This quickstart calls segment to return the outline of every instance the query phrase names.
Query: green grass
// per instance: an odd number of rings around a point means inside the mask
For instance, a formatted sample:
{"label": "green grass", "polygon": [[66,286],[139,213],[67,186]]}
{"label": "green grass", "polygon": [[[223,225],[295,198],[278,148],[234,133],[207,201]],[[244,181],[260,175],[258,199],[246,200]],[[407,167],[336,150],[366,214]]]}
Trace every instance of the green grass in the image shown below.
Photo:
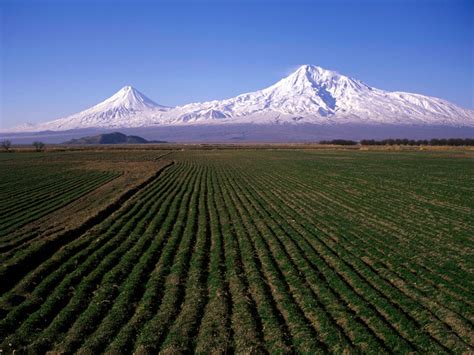
{"label": "green grass", "polygon": [[38,219],[62,207],[115,178],[119,176],[121,172],[89,170],[80,170],[72,164],[67,164],[60,162],[53,162],[46,159],[40,159],[45,156],[41,154],[36,155],[12,153],[1,155],[11,159],[2,161],[0,173],[0,198],[2,202],[0,206],[0,246],[9,243],[14,242],[16,237],[14,232],[21,227]]}
{"label": "green grass", "polygon": [[[84,233],[68,241],[35,268],[22,267],[35,252],[35,245],[28,245],[4,264],[15,263],[27,272],[16,277],[13,266],[2,271],[0,278],[18,277],[0,296],[0,348],[7,353],[16,349],[37,353],[48,351],[89,353],[151,353],[164,352],[313,353],[326,352],[407,353],[411,352],[456,353],[474,351],[474,154],[463,151],[394,152],[382,151],[247,150],[194,150],[173,152],[165,157],[176,162],[141,188],[125,205]],[[107,152],[67,152],[44,154],[10,154],[0,162],[10,168],[0,174],[0,196],[11,206],[1,205],[3,231],[34,220],[27,217],[51,213],[60,194],[69,200],[114,176],[87,170],[66,180],[60,178],[73,169],[65,163],[69,153],[76,160],[99,161],[103,159],[154,160],[155,152]],[[11,242],[5,234],[3,243]]]}

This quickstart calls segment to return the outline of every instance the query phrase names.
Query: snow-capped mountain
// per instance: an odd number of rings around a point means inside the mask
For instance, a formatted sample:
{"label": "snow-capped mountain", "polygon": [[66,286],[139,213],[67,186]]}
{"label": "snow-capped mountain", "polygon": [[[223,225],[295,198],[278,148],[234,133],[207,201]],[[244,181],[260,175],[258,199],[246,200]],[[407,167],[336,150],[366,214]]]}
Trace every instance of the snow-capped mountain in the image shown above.
{"label": "snow-capped mountain", "polygon": [[474,125],[474,111],[461,108],[445,100],[416,94],[383,91],[369,86],[360,81],[320,67],[311,65],[303,65],[290,75],[271,86],[259,91],[243,94],[231,99],[190,104],[173,109],[171,116],[165,115],[167,123],[194,122],[225,122],[270,123],[294,122],[323,124],[328,123],[435,124],[462,125]]}
{"label": "snow-capped mountain", "polygon": [[311,65],[303,65],[290,75],[265,89],[240,95],[229,99],[189,104],[172,108],[158,105],[136,90],[128,86],[123,88],[112,97],[89,109],[68,117],[38,125],[28,130],[60,130],[95,127],[109,128],[142,127],[161,125],[220,124],[244,123],[261,124],[296,123],[337,124],[343,123],[364,124],[422,125],[474,126],[474,111],[462,108],[442,99],[402,92],[389,92],[371,87],[360,81],[320,67]]}
{"label": "snow-capped mountain", "polygon": [[137,90],[130,86],[125,86],[112,96],[104,101],[90,108],[76,114],[63,118],[41,124],[35,127],[36,130],[63,130],[93,127],[112,128],[119,127],[142,126],[142,122],[144,118],[149,116],[156,112],[165,112],[170,108],[156,103]]}

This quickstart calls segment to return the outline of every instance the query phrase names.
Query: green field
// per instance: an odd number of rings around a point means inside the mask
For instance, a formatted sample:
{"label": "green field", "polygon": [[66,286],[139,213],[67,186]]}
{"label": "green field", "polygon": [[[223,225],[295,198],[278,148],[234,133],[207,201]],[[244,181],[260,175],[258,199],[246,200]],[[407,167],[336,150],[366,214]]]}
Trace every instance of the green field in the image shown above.
{"label": "green field", "polygon": [[78,170],[72,165],[61,162],[50,162],[45,164],[44,159],[28,159],[25,163],[24,159],[28,156],[18,156],[18,159],[4,159],[15,157],[10,154],[3,154],[4,161],[0,160],[2,169],[0,183],[0,199],[1,203],[0,210],[0,241],[4,243],[13,232],[24,225],[58,209],[72,201],[102,185],[119,175],[119,172],[105,172]]}
{"label": "green field", "polygon": [[[43,353],[47,351],[88,354],[108,353],[141,354],[197,352],[206,353],[328,353],[356,352],[373,353],[458,353],[474,351],[474,151],[430,151],[288,150],[273,149],[227,149],[154,151],[14,153],[0,155],[0,347],[4,353]],[[61,213],[61,208],[124,174],[119,161],[146,165],[150,174],[133,188],[114,188],[114,194],[124,196],[75,227],[48,229],[49,220],[41,220],[47,213]],[[106,171],[96,164],[86,169],[70,161],[110,162]]]}

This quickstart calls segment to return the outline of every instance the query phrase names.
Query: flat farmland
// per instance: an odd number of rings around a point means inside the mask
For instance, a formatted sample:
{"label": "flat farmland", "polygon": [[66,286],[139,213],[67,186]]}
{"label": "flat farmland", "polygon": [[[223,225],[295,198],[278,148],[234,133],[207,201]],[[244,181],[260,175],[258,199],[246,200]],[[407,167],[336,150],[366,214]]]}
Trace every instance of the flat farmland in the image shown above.
{"label": "flat farmland", "polygon": [[142,354],[200,352],[205,353],[461,353],[474,351],[474,155],[473,150],[383,151],[292,149],[245,147],[238,149],[201,149],[185,146],[168,150],[117,150],[0,154],[0,347],[3,353],[77,353]]}

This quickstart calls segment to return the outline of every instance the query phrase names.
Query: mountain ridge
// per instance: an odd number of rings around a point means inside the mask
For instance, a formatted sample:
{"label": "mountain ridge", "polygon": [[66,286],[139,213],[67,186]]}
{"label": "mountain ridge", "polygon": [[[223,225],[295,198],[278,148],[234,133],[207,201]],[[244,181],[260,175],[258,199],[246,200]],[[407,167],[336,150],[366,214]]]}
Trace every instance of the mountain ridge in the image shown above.
{"label": "mountain ridge", "polygon": [[474,111],[462,108],[445,100],[422,95],[397,91],[391,92],[372,87],[359,80],[313,65],[302,65],[294,72],[270,86],[261,90],[245,93],[229,99],[192,103],[180,106],[170,107],[158,104],[131,86],[125,86],[109,98],[90,108],[67,117],[31,126],[24,126],[20,129],[31,131],[51,130],[55,131],[84,128],[125,128],[170,125],[221,124],[235,123],[256,124],[308,123],[325,124],[358,123],[362,124],[474,126]]}

